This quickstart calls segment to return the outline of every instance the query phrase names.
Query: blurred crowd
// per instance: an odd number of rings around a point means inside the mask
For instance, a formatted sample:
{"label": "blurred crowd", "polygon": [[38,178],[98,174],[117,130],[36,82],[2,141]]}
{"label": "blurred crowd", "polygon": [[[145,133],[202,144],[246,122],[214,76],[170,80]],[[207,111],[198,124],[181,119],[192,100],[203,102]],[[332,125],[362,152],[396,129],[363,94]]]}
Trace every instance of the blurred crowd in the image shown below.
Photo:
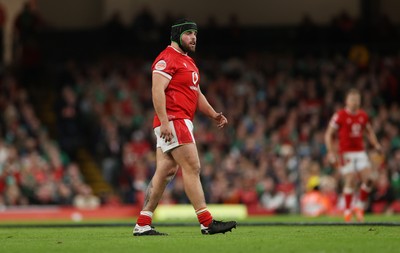
{"label": "blurred crowd", "polygon": [[[275,55],[260,52],[247,54],[244,58],[226,58],[205,57],[196,59],[201,73],[201,87],[212,105],[227,116],[230,125],[219,131],[209,119],[200,114],[195,117],[195,136],[202,165],[201,176],[208,203],[244,203],[253,210],[261,210],[275,212],[295,212],[301,209],[312,216],[322,205],[324,213],[334,213],[341,209],[341,180],[337,169],[327,161],[323,136],[329,120],[335,111],[343,106],[344,94],[352,86],[362,91],[363,107],[370,115],[372,125],[383,147],[383,154],[376,153],[367,146],[378,179],[371,197],[370,211],[383,212],[400,211],[392,204],[400,200],[400,109],[399,105],[400,89],[399,85],[400,57],[396,55],[382,56],[370,54],[367,62],[347,55],[334,55],[327,57],[298,57],[288,54]],[[86,137],[89,147],[98,160],[105,178],[118,190],[123,202],[141,204],[146,187],[155,169],[155,142],[152,127],[153,111],[151,95],[151,59],[127,58],[105,58],[91,63],[81,64],[68,61],[60,75],[60,99],[74,101],[73,107],[79,110],[81,116],[77,120]],[[182,177],[179,172],[167,188],[162,203],[188,203],[183,187]],[[320,199],[316,204],[313,195],[317,194]]]}
{"label": "blurred crowd", "polygon": [[38,118],[26,89],[21,87],[14,75],[4,74],[0,80],[0,199],[0,210],[6,206],[54,204],[63,205],[73,205],[84,207],[81,200],[93,195],[90,187],[85,183],[78,165],[70,160],[69,156],[60,148],[57,141],[50,138],[45,127]]}
{"label": "blurred crowd", "polygon": [[[400,56],[395,53],[375,53],[359,42],[387,42],[399,40],[398,30],[385,15],[370,24],[354,19],[344,12],[334,17],[330,26],[319,27],[307,14],[293,32],[271,28],[268,33],[262,28],[241,26],[238,16],[232,13],[227,25],[219,25],[212,15],[199,32],[199,52],[194,56],[201,73],[201,89],[213,106],[227,116],[229,123],[225,129],[218,130],[209,119],[200,114],[195,115],[194,132],[201,161],[201,177],[208,203],[243,203],[254,212],[289,213],[302,212],[307,215],[334,214],[342,209],[340,174],[336,167],[327,161],[324,134],[329,120],[335,111],[343,106],[344,94],[351,87],[357,88],[362,92],[363,106],[371,118],[372,125],[383,147],[383,153],[376,153],[367,146],[377,179],[369,204],[369,212],[400,212]],[[151,95],[151,66],[155,51],[169,44],[170,25],[175,18],[168,12],[160,24],[146,7],[127,25],[122,22],[120,14],[116,13],[101,29],[100,38],[97,30],[88,35],[74,36],[65,31],[63,39],[49,44],[48,36],[58,36],[62,33],[41,33],[44,23],[40,16],[26,5],[15,21],[16,35],[15,59],[21,70],[18,80],[14,75],[2,74],[0,83],[0,206],[36,204],[55,204],[84,206],[86,197],[93,196],[92,189],[84,181],[79,166],[75,161],[76,150],[83,146],[89,150],[97,162],[103,176],[119,195],[121,202],[139,205],[143,203],[146,188],[155,169],[155,142],[152,124],[154,113]],[[57,139],[52,139],[38,117],[27,91],[19,82],[32,89],[33,80],[39,80],[45,73],[47,81],[56,76],[49,84],[58,91],[54,110],[57,121]],[[70,45],[67,58],[74,58],[74,53],[88,56],[87,52],[100,46],[102,54],[92,57],[64,61],[61,65],[51,64],[50,74],[38,71],[47,52],[49,63],[52,54],[66,54],[61,48],[68,49]],[[286,41],[307,48],[333,43],[349,43],[336,52],[320,50],[320,54],[295,53],[297,50],[271,50],[271,45],[279,46]],[[165,192],[161,203],[189,203],[183,188],[182,176],[179,171]],[[74,38],[79,40],[74,50]],[[288,33],[289,37],[279,36]],[[347,51],[349,44],[354,46]],[[217,34],[219,43],[215,43]]]}

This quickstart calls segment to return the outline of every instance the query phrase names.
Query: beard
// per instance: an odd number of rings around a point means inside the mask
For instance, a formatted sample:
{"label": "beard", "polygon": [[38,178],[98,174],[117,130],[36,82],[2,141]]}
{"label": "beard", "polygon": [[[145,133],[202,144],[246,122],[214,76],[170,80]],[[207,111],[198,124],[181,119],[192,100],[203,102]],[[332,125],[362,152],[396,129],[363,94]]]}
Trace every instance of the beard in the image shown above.
{"label": "beard", "polygon": [[194,44],[188,43],[183,43],[181,46],[184,51],[190,53],[194,53],[196,50],[196,44],[192,45]]}

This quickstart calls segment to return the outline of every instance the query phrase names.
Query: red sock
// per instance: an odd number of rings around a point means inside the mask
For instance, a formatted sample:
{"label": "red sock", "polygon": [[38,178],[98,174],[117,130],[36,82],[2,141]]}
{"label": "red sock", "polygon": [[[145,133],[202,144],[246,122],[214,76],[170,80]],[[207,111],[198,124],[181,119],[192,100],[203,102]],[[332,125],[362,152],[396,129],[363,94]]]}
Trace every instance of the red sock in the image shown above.
{"label": "red sock", "polygon": [[344,194],[345,202],[345,209],[348,210],[350,209],[352,201],[353,195],[354,194]]}
{"label": "red sock", "polygon": [[208,208],[201,208],[196,210],[196,213],[199,223],[206,227],[208,227],[211,223],[213,219],[211,213],[206,209]]}
{"label": "red sock", "polygon": [[345,210],[350,210],[352,202],[353,196],[353,191],[351,189],[345,188],[343,192],[345,201]]}
{"label": "red sock", "polygon": [[371,189],[364,184],[360,187],[359,200],[363,203],[365,203],[368,198],[369,194],[371,190]]}
{"label": "red sock", "polygon": [[152,217],[153,213],[149,211],[141,211],[139,216],[137,220],[137,225],[142,226],[151,225],[152,221]]}

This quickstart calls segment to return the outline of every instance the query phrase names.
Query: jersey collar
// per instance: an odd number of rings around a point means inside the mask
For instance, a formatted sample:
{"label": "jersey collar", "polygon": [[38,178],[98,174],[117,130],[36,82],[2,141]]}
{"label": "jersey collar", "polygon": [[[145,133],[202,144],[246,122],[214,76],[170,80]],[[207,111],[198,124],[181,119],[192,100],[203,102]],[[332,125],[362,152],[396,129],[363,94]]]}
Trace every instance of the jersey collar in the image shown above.
{"label": "jersey collar", "polygon": [[348,114],[355,115],[359,112],[359,109],[358,109],[354,112],[353,112],[346,107],[345,110]]}
{"label": "jersey collar", "polygon": [[170,45],[167,46],[170,47],[180,54],[185,55],[183,56],[187,56],[189,54],[187,53],[183,53],[178,50],[172,46]]}

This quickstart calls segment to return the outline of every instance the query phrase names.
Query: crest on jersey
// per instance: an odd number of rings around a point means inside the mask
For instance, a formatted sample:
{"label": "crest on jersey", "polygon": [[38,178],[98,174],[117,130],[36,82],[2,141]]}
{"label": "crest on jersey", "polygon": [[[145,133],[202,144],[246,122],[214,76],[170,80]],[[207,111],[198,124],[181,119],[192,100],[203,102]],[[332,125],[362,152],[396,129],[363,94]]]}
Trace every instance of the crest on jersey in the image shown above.
{"label": "crest on jersey", "polygon": [[196,85],[199,79],[198,73],[196,72],[192,72],[192,78],[193,84],[195,84]]}
{"label": "crest on jersey", "polygon": [[155,65],[155,69],[158,70],[163,70],[165,69],[167,65],[165,61],[163,60],[158,61]]}

